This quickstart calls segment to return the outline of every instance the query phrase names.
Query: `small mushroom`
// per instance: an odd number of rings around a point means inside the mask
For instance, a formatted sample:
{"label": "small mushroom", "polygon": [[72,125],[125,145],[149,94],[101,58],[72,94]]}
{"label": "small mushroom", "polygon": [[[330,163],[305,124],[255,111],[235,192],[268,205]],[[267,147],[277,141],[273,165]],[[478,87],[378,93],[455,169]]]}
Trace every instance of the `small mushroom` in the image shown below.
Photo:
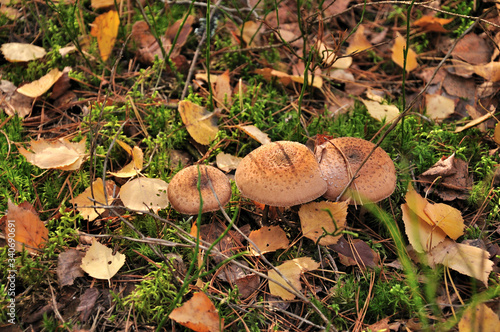
{"label": "small mushroom", "polygon": [[311,201],[325,193],[326,189],[326,183],[321,174],[319,166],[312,152],[304,145],[296,142],[280,141],[266,144],[256,149],[242,159],[235,173],[235,180],[238,188],[243,196],[266,205],[272,206],[283,207],[296,205]]}
{"label": "small mushroom", "polygon": [[[352,177],[368,154],[373,150],[375,144],[359,138],[349,137],[343,137],[330,140],[316,147],[316,158],[318,161],[325,180],[327,181],[328,188],[326,192],[323,196],[330,200],[336,201]],[[393,162],[387,153],[378,146],[376,149],[358,173],[356,178],[342,196],[339,200],[346,200],[351,197],[351,204],[362,204],[368,202],[377,202],[390,196],[394,191],[396,184],[396,170]]]}
{"label": "small mushroom", "polygon": [[229,201],[231,196],[231,187],[228,179],[225,174],[216,168],[211,166],[201,165],[192,165],[178,172],[171,180],[167,189],[168,198],[170,203],[177,212],[191,215],[198,214],[200,206],[200,198],[197,186],[199,176],[198,171],[198,166],[201,175],[200,182],[200,188],[203,201],[202,213],[218,210],[219,205],[209,184],[209,179],[212,184],[214,191],[218,198],[222,206],[226,205]]}

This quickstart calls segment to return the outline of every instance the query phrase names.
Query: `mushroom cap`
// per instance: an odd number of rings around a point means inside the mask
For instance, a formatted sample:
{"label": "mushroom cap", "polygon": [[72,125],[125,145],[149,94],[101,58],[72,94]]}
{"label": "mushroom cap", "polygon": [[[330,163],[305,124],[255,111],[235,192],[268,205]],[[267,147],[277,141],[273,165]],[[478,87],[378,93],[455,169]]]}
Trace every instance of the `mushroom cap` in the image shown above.
{"label": "mushroom cap", "polygon": [[[327,182],[328,188],[326,192],[323,196],[330,200],[336,200],[353,175],[366,157],[374,148],[375,144],[360,138],[348,137],[343,137],[330,140],[316,147],[316,157],[318,161],[324,177]],[[341,200],[346,200],[351,197],[351,204],[362,204],[368,202],[377,202],[390,196],[394,191],[396,184],[396,170],[393,162],[387,153],[378,146],[376,149],[360,170],[357,177],[341,198]]]}
{"label": "mushroom cap", "polygon": [[192,165],[180,171],[173,177],[168,186],[167,191],[169,201],[175,210],[181,213],[191,215],[198,214],[200,205],[200,199],[197,187],[198,179],[198,166],[201,174],[200,188],[203,201],[202,213],[218,210],[219,206],[209,184],[209,179],[218,198],[222,206],[226,205],[229,201],[231,196],[231,188],[230,183],[225,174],[215,167],[204,165]]}
{"label": "mushroom cap", "polygon": [[296,142],[280,141],[266,144],[254,150],[242,159],[235,173],[235,180],[238,188],[243,196],[266,205],[282,207],[300,204],[311,201],[325,193],[326,189],[326,183],[321,174],[319,166],[312,152],[304,145]]}

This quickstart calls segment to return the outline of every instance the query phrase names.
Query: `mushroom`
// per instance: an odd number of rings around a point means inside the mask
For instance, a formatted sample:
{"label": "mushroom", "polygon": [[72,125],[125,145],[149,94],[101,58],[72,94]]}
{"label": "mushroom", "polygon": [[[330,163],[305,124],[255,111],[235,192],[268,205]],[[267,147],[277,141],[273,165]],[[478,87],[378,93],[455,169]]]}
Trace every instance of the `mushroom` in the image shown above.
{"label": "mushroom", "polygon": [[[192,165],[180,171],[173,177],[168,186],[167,191],[169,201],[176,211],[185,214],[193,215],[198,214],[200,207],[200,195],[197,186],[199,176],[198,171],[198,166],[201,175],[200,184],[201,195],[203,200],[202,213],[218,210],[219,205],[215,196],[214,191],[217,196],[222,206],[226,205],[229,201],[231,196],[231,187],[228,179],[225,174],[216,168],[211,166],[201,165]],[[210,187],[209,180],[212,184],[214,193]]]}
{"label": "mushroom", "polygon": [[312,152],[304,145],[296,142],[280,141],[266,144],[256,149],[242,159],[235,173],[236,184],[242,195],[255,201],[271,206],[283,207],[296,205],[314,200],[324,194],[327,188],[326,183],[321,174],[319,166]]}
{"label": "mushroom", "polygon": [[[327,182],[328,188],[326,192],[323,196],[330,200],[336,201],[342,193],[345,188],[366,157],[374,148],[375,144],[360,138],[348,137],[343,137],[330,140],[316,147],[316,158],[318,161],[324,177]],[[356,178],[340,198],[340,200],[346,200],[351,198],[351,204],[362,204],[368,202],[377,202],[390,196],[394,191],[396,184],[396,170],[393,162],[387,153],[378,146],[373,153],[357,174]]]}

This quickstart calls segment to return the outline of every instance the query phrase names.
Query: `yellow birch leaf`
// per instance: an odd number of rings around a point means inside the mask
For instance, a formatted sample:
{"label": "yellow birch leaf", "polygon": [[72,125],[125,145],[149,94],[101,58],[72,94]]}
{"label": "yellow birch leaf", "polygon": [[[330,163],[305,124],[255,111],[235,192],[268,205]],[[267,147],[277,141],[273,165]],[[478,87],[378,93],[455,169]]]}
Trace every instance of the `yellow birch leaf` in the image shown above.
{"label": "yellow birch leaf", "polygon": [[[100,204],[106,204],[106,198],[104,192],[103,182],[101,178],[98,178],[83,192],[72,200],[71,199],[71,203],[76,205],[77,209],[83,217],[91,221],[95,220],[101,213],[105,211],[105,208],[93,207]],[[108,204],[111,204],[112,199],[114,193],[115,185],[113,181],[108,180],[106,183],[106,192],[108,199]]]}
{"label": "yellow birch leaf", "polygon": [[236,169],[242,159],[241,157],[238,157],[222,152],[216,155],[216,163],[218,168],[225,172],[229,172]]}
{"label": "yellow birch leaf", "polygon": [[490,62],[490,63],[478,65],[473,66],[474,70],[475,73],[480,76],[484,78],[486,81],[491,82],[496,82],[500,81],[500,62]]}
{"label": "yellow birch leaf", "polygon": [[18,92],[24,95],[32,98],[36,98],[42,95],[50,89],[55,83],[55,82],[64,74],[57,69],[52,69],[51,71],[42,77],[40,79],[24,85],[17,89],[17,93]]}
{"label": "yellow birch leaf", "polygon": [[250,47],[253,47],[258,46],[261,40],[261,28],[262,24],[261,22],[247,21],[246,21],[243,26],[242,33],[242,38],[246,44]]}
{"label": "yellow birch leaf", "polygon": [[409,209],[413,211],[416,215],[425,221],[430,225],[433,226],[434,222],[428,217],[424,210],[426,206],[429,202],[415,191],[415,190],[411,184],[408,185],[408,190],[406,194],[405,199]]}
{"label": "yellow birch leaf", "polygon": [[[392,54],[392,60],[399,66],[403,69],[404,63],[404,50],[406,47],[406,39],[397,33],[394,43],[393,47],[391,48]],[[410,48],[408,51],[406,63],[406,72],[410,72],[418,67],[417,56],[414,50]]]}
{"label": "yellow birch leaf", "polygon": [[372,47],[372,45],[366,38],[364,34],[365,27],[363,25],[359,25],[358,29],[356,31],[350,38],[349,42],[349,46],[347,47],[346,54],[351,54],[357,52],[361,52]]}
{"label": "yellow birch leaf", "polygon": [[458,325],[458,332],[500,332],[500,320],[497,314],[490,308],[483,303],[481,303],[474,306],[470,305],[465,311]]}
{"label": "yellow birch leaf", "polygon": [[223,106],[225,101],[227,101],[227,105],[231,106],[232,104],[232,91],[231,87],[230,82],[229,70],[227,70],[222,74],[218,76],[217,77],[215,81],[214,79],[215,85],[214,89],[215,91],[215,97]]}
{"label": "yellow birch leaf", "polygon": [[436,94],[426,94],[425,98],[426,102],[426,114],[432,119],[439,122],[446,118],[455,112],[455,101],[447,97]]}
{"label": "yellow birch leaf", "polygon": [[371,101],[362,99],[363,103],[367,109],[368,113],[375,119],[378,121],[390,122],[399,116],[399,109],[394,105],[385,105],[380,103],[376,101]]}
{"label": "yellow birch leaf", "polygon": [[170,313],[169,318],[186,327],[194,331],[201,332],[220,332],[224,326],[224,318],[221,319],[214,305],[205,293],[199,292],[198,293],[194,293],[192,298],[186,302],[180,307],[175,309]]}
{"label": "yellow birch leaf", "polygon": [[245,126],[238,126],[239,129],[243,131],[252,138],[254,139],[263,145],[269,143],[271,143],[271,140],[268,135],[264,133],[254,125],[247,125]]}
{"label": "yellow birch leaf", "polygon": [[431,225],[426,222],[411,210],[407,204],[401,204],[402,214],[402,218],[404,222],[406,234],[410,243],[415,250],[421,253],[428,252],[445,240],[446,234],[440,228]]}
{"label": "yellow birch leaf", "polygon": [[218,132],[217,117],[205,108],[195,104],[190,101],[180,101],[178,107],[179,112],[188,132],[196,142],[203,145],[207,145],[214,140]]}
{"label": "yellow birch leaf", "polygon": [[438,227],[444,231],[449,237],[455,240],[459,237],[464,234],[465,224],[460,211],[446,204],[441,203],[435,204],[430,203],[425,206],[424,211],[434,223]]}
{"label": "yellow birch leaf", "polygon": [[118,252],[113,255],[113,250],[100,243],[94,238],[91,246],[82,259],[82,263],[80,267],[93,278],[110,280],[125,263],[125,255]]}
{"label": "yellow birch leaf", "polygon": [[271,252],[275,251],[279,249],[285,249],[289,246],[289,242],[285,232],[278,226],[271,226],[267,227],[263,227],[250,233],[249,238],[257,247],[260,251],[260,254],[250,242],[249,248],[252,255],[257,256],[264,253]]}
{"label": "yellow birch leaf", "polygon": [[[299,212],[300,221],[303,235],[316,243],[320,237],[319,244],[324,245],[329,245],[336,244],[342,235],[340,234],[336,236],[328,235],[321,237],[325,232],[332,233],[334,232],[339,233],[345,228],[348,203],[347,201],[341,202],[330,202],[325,201],[321,202],[314,202],[302,205]],[[327,211],[325,210],[329,210],[332,216]],[[335,225],[332,217],[335,221],[336,225]]]}
{"label": "yellow birch leaf", "polygon": [[103,61],[107,61],[111,53],[115,43],[118,34],[118,30],[120,22],[118,12],[114,10],[111,10],[98,16],[92,24],[91,35],[97,38],[97,40],[101,58]]}
{"label": "yellow birch leaf", "polygon": [[132,149],[131,153],[132,157],[132,161],[117,172],[109,172],[111,175],[122,178],[131,177],[136,175],[142,170],[143,164],[143,153],[142,151],[139,147],[135,146]]}
{"label": "yellow birch leaf", "polygon": [[72,143],[65,139],[61,139],[57,141],[51,142],[41,139],[41,140],[29,142],[31,152],[22,147],[18,148],[19,152],[27,159],[27,161],[40,168],[45,169],[75,170],[80,168],[83,161],[86,156],[85,151],[85,139],[78,143]]}
{"label": "yellow birch leaf", "polygon": [[[290,282],[295,290],[299,291],[301,290],[300,275],[304,272],[314,270],[318,268],[320,264],[308,257],[299,258],[287,261],[276,267]],[[268,276],[276,282],[269,281],[269,290],[272,295],[281,297],[284,300],[294,300],[295,295],[286,290],[275,282],[291,287],[287,284],[284,279],[279,276],[277,272],[273,270],[268,270]]]}
{"label": "yellow birch leaf", "polygon": [[169,203],[167,193],[168,184],[164,181],[160,179],[139,177],[123,185],[120,189],[120,198],[125,207],[138,211],[147,212],[150,210],[156,212],[167,207]]}
{"label": "yellow birch leaf", "polygon": [[34,60],[39,59],[45,56],[46,52],[42,47],[36,46],[31,44],[19,43],[3,43],[0,49],[4,56],[7,61],[12,62],[26,62]]}

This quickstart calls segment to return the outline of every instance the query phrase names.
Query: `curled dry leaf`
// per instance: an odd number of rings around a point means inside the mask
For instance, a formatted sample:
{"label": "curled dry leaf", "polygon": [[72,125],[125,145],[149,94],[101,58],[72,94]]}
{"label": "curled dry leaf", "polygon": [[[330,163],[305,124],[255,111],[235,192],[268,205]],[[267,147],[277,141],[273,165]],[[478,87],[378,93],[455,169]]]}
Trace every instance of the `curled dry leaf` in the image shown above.
{"label": "curled dry leaf", "polygon": [[147,212],[150,210],[156,212],[167,207],[169,203],[166,191],[168,186],[166,182],[160,179],[148,178],[139,177],[123,185],[120,190],[120,198],[126,208],[138,211]]}
{"label": "curled dry leaf", "polygon": [[258,230],[250,232],[249,239],[255,244],[259,250],[258,250],[250,243],[249,245],[250,253],[255,256],[258,256],[265,253],[275,251],[279,249],[284,249],[288,248],[289,242],[285,232],[278,226],[271,226],[267,227],[263,227]]}
{"label": "curled dry leaf", "polygon": [[188,132],[196,142],[203,145],[207,145],[214,140],[218,132],[217,118],[214,113],[209,112],[206,108],[195,104],[190,101],[180,101],[178,107],[179,112]]}
{"label": "curled dry leaf", "polygon": [[201,332],[217,332],[223,330],[224,322],[224,318],[221,319],[214,305],[205,293],[200,292],[194,293],[192,298],[184,303],[181,307],[175,309],[170,313],[169,317],[178,323],[194,331]]}
{"label": "curled dry leaf", "polygon": [[45,56],[46,52],[42,47],[36,46],[31,44],[17,43],[3,43],[0,49],[6,60],[10,62],[26,62],[34,60],[39,59]]}
{"label": "curled dry leaf", "polygon": [[263,145],[271,142],[271,140],[267,134],[262,132],[260,129],[253,125],[247,125],[245,126],[238,126],[238,128],[257,141]]}
{"label": "curled dry leaf", "polygon": [[[263,76],[265,80],[270,80],[273,78],[277,78],[284,86],[288,85],[292,82],[301,83],[299,84],[304,84],[304,75],[290,75],[286,73],[276,70],[269,68],[264,68],[262,69],[256,69],[255,72],[256,73]],[[321,89],[323,84],[323,80],[320,76],[316,76],[312,77],[312,75],[308,75],[308,85]]]}
{"label": "curled dry leaf", "polygon": [[30,203],[23,204],[22,202],[18,207],[9,200],[8,203],[8,211],[6,216],[7,222],[3,224],[5,229],[1,230],[6,234],[8,239],[12,238],[7,234],[12,234],[14,231],[15,250],[20,251],[24,248],[31,253],[39,253],[39,249],[44,247],[48,239],[49,232],[34,210]]}
{"label": "curled dry leaf", "polygon": [[[393,46],[391,49],[392,53],[392,59],[396,64],[402,68],[404,67],[404,51],[407,47],[406,43],[406,39],[397,33]],[[406,61],[406,71],[410,72],[418,67],[417,55],[413,49],[409,48]]]}
{"label": "curled dry leaf", "polygon": [[346,266],[357,266],[361,268],[365,268],[369,267],[374,268],[380,266],[380,258],[379,254],[372,249],[367,243],[359,239],[350,240],[350,242],[347,242],[344,237],[341,237],[337,243],[329,246],[329,248],[337,252],[339,256],[341,263]]}
{"label": "curled dry leaf", "polygon": [[98,279],[105,279],[109,281],[125,263],[125,255],[118,252],[113,255],[113,250],[98,242],[94,239],[91,246],[82,259],[81,268],[92,277]]}
{"label": "curled dry leaf", "polygon": [[143,152],[137,145],[132,148],[127,144],[122,141],[117,140],[118,144],[132,157],[132,161],[117,172],[109,172],[111,175],[122,178],[130,177],[135,176],[142,170],[143,164]]}
{"label": "curled dry leaf", "polygon": [[[290,282],[295,290],[300,291],[301,287],[300,277],[302,273],[316,269],[321,265],[308,256],[299,258],[287,261],[276,267]],[[279,283],[290,288],[290,286],[285,281],[275,270],[269,270],[268,273],[269,278],[275,281],[269,281],[269,290],[272,295],[281,297],[284,300],[293,300],[296,296],[277,284]]]}
{"label": "curled dry leaf", "polygon": [[[324,245],[336,244],[341,236],[340,231],[345,229],[348,203],[347,201],[341,202],[325,202],[312,202],[301,206],[299,213],[300,221],[303,235],[316,243],[319,238],[319,244]],[[339,235],[334,236],[330,235],[325,235],[325,232],[332,234],[334,232]]]}
{"label": "curled dry leaf", "polygon": [[42,77],[40,79],[24,85],[17,89],[17,93],[18,92],[28,97],[36,98],[42,95],[50,89],[55,83],[55,82],[64,74],[57,69],[52,69],[51,71]]}
{"label": "curled dry leaf", "polygon": [[[106,204],[106,197],[104,191],[103,182],[101,178],[98,178],[83,192],[71,201],[71,203],[76,205],[76,207],[82,216],[86,219],[92,221],[96,219],[99,215],[105,211],[105,208],[96,207],[100,204]],[[112,204],[113,197],[116,197],[117,192],[117,188],[113,181],[107,179],[106,184],[106,192],[108,200],[108,204]]]}
{"label": "curled dry leaf", "polygon": [[430,32],[441,32],[445,33],[449,31],[443,27],[445,25],[452,22],[454,18],[447,18],[449,19],[435,17],[433,16],[425,15],[413,23],[416,26],[420,27],[423,31]]}
{"label": "curled dry leaf", "polygon": [[107,61],[111,53],[117,38],[120,21],[118,12],[114,10],[111,10],[98,16],[92,24],[91,35],[97,38],[97,40],[101,58],[103,61]]}
{"label": "curled dry leaf", "polygon": [[74,143],[70,142],[66,139],[61,139],[57,141],[51,142],[42,139],[38,141],[30,141],[30,152],[22,147],[18,147],[19,152],[32,164],[40,168],[44,169],[75,170],[79,169],[86,156],[86,150],[85,146],[86,140],[84,139],[78,143]]}
{"label": "curled dry leaf", "polygon": [[221,152],[216,157],[216,161],[217,167],[225,172],[230,172],[231,170],[235,170],[239,164],[242,158]]}

